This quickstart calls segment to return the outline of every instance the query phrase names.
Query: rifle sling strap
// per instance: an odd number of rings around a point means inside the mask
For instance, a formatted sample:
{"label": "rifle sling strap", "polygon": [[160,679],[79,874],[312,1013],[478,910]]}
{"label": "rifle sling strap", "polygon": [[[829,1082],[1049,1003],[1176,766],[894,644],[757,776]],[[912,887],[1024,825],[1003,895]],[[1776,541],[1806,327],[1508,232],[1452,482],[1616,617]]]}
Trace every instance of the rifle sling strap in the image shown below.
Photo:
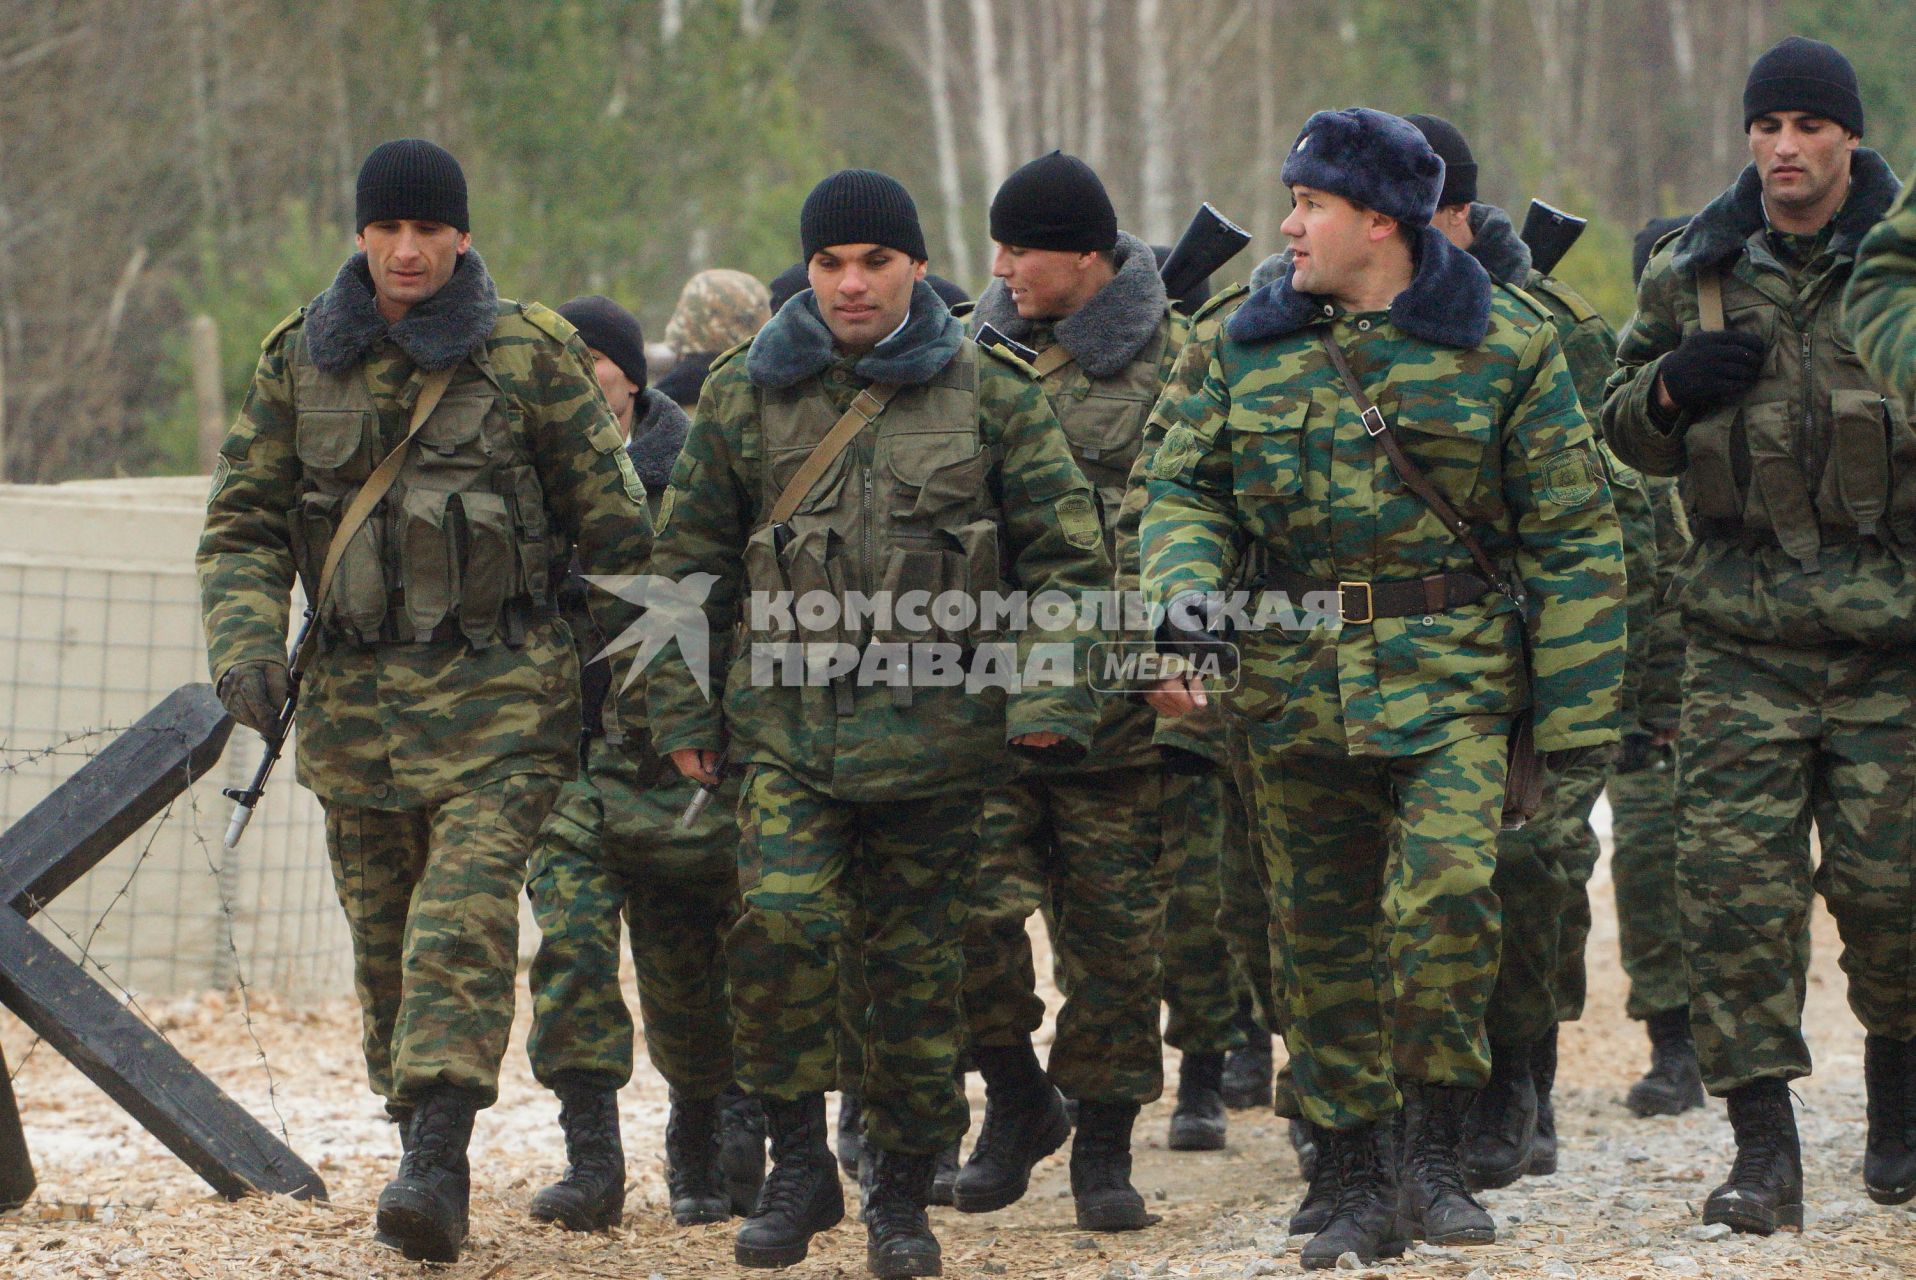
{"label": "rifle sling strap", "polygon": [[858,393],[851,405],[806,457],[775,501],[766,522],[772,526],[785,523],[852,440],[868,425],[876,419],[899,388],[897,384],[874,383]]}
{"label": "rifle sling strap", "polygon": [[[330,541],[311,605],[315,617],[323,616],[322,610],[332,588],[337,568],[347,546],[392,487],[410,451],[410,446],[449,386],[455,368],[426,373],[413,408],[407,434],[379,463],[348,504]],[[301,645],[294,663],[294,674],[302,674],[316,654],[318,645]]]}

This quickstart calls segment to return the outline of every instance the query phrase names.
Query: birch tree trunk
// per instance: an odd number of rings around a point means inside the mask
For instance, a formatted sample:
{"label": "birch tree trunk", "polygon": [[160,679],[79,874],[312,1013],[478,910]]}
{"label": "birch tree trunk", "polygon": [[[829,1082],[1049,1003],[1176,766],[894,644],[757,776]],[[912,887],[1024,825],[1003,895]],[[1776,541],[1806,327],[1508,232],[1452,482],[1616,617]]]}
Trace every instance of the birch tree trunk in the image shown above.
{"label": "birch tree trunk", "polygon": [[1106,157],[1107,94],[1106,31],[1108,20],[1107,0],[1087,0],[1084,28],[1085,99],[1082,156],[1095,168],[1101,168]]}
{"label": "birch tree trunk", "polygon": [[1162,241],[1174,234],[1168,79],[1164,34],[1161,21],[1161,0],[1136,0],[1137,63],[1139,80],[1138,115],[1140,146],[1140,235],[1148,241]]}
{"label": "birch tree trunk", "polygon": [[944,0],[924,0],[926,43],[926,80],[933,120],[934,141],[937,157],[949,275],[969,289],[974,281],[969,239],[965,227],[963,188],[949,87]]}
{"label": "birch tree trunk", "polygon": [[974,75],[978,96],[978,133],[986,188],[994,192],[1010,171],[1008,124],[1003,81],[999,67],[992,0],[967,0],[972,24]]}

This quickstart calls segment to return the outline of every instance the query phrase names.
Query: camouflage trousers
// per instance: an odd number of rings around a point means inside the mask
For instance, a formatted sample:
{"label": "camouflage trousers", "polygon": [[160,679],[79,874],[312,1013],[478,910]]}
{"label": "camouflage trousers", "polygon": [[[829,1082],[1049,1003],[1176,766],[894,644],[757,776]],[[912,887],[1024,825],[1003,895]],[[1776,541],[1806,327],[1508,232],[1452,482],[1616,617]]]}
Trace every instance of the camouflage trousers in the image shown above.
{"label": "camouflage trousers", "polygon": [[1630,983],[1625,1012],[1637,1021],[1688,1006],[1689,992],[1682,957],[1681,925],[1675,893],[1676,777],[1673,767],[1613,774],[1607,786],[1613,817],[1613,849],[1611,867],[1618,923],[1621,962]]}
{"label": "camouflage trousers", "polygon": [[[1807,925],[1812,893],[1821,892],[1838,927],[1850,1006],[1866,1032],[1901,1040],[1916,1034],[1916,764],[1916,650],[1793,649],[1692,632],[1687,652],[1679,739],[1677,888],[1691,998],[1691,1019],[1706,1086],[1717,1095],[1759,1078],[1798,1078],[1812,1069],[1800,1025],[1806,983]],[[1821,863],[1811,870],[1811,820],[1821,840]]]}
{"label": "camouflage trousers", "polygon": [[1158,896],[1165,904],[1162,953],[1163,997],[1168,1014],[1163,1040],[1184,1053],[1223,1053],[1243,1046],[1244,1034],[1235,1022],[1239,996],[1245,989],[1220,930],[1222,856],[1227,837],[1226,794],[1236,789],[1220,770],[1210,769],[1198,774],[1166,772],[1161,815],[1164,849],[1158,865]]}
{"label": "camouflage trousers", "polygon": [[[1247,738],[1239,721],[1227,721],[1230,765],[1225,796],[1226,837],[1220,867],[1219,932],[1231,954],[1240,980],[1240,1002],[1248,1001],[1253,1022],[1268,1034],[1283,1038],[1288,1021],[1288,1006],[1279,984],[1284,971],[1282,932],[1272,911],[1269,861],[1259,840],[1260,829],[1253,820],[1245,799],[1255,793]],[[1288,1059],[1278,1067],[1275,1092],[1276,1115],[1301,1119]]]}
{"label": "camouflage trousers", "polygon": [[1013,1044],[1037,1031],[1044,1015],[1025,923],[1050,895],[1056,918],[1052,937],[1068,986],[1047,1065],[1049,1077],[1068,1098],[1149,1103],[1163,1091],[1160,1022],[1164,904],[1159,876],[1164,770],[1154,764],[1080,774],[1028,777],[986,794],[980,832],[980,863],[964,935],[964,997],[972,1043],[985,1047]]}
{"label": "camouflage trousers", "polygon": [[1542,808],[1521,830],[1499,834],[1492,888],[1501,906],[1502,942],[1496,982],[1486,1017],[1486,1031],[1494,1046],[1530,1046],[1546,1037],[1555,1024],[1580,1018],[1586,995],[1585,951],[1592,920],[1587,887],[1602,849],[1589,820],[1614,758],[1614,749],[1604,746],[1564,772],[1547,771]]}
{"label": "camouflage trousers", "polygon": [[[550,1089],[562,1075],[588,1075],[616,1090],[630,1080],[634,1061],[634,1025],[619,988],[621,914],[629,929],[648,1057],[675,1094],[692,1100],[714,1098],[733,1080],[732,1037],[724,938],[738,917],[735,839],[713,847],[721,857],[690,864],[660,854],[657,841],[623,823],[608,827],[598,754],[617,750],[596,742],[594,774],[568,784],[541,831],[527,888],[542,938],[528,977],[534,1016],[527,1046],[534,1076]],[[694,790],[691,783],[659,781],[647,791],[657,795],[652,822],[673,824]],[[735,830],[727,815],[710,820],[720,834]]]}
{"label": "camouflage trousers", "polygon": [[496,1100],[498,1076],[512,1021],[517,960],[518,899],[537,832],[562,785],[556,777],[521,773],[485,784],[429,810],[386,810],[335,803],[324,803],[327,845],[338,896],[347,918],[362,1016],[363,1046],[372,1090],[392,1103],[411,1104],[429,1087],[450,1086],[473,1092],[487,1105]]}
{"label": "camouflage trousers", "polygon": [[964,792],[889,805],[845,802],[815,790],[776,766],[759,764],[747,775],[739,812],[742,831],[739,878],[744,911],[729,940],[739,1081],[749,1093],[784,1100],[837,1088],[841,955],[848,943],[861,951],[869,1004],[863,1021],[865,1133],[881,1150],[933,1154],[962,1136],[970,1118],[954,1070],[963,1034],[961,937],[965,899],[975,867],[981,796]]}
{"label": "camouflage trousers", "polygon": [[1290,1013],[1286,1036],[1296,1092],[1304,1117],[1321,1126],[1342,1130],[1383,1119],[1401,1108],[1398,1079],[1476,1088],[1488,1078],[1489,1056],[1483,1018],[1496,980],[1501,915],[1491,883],[1505,774],[1505,737],[1500,733],[1479,735],[1413,756],[1385,760],[1288,752],[1258,723],[1249,728],[1261,843],[1270,866],[1274,915],[1283,933],[1284,989]]}

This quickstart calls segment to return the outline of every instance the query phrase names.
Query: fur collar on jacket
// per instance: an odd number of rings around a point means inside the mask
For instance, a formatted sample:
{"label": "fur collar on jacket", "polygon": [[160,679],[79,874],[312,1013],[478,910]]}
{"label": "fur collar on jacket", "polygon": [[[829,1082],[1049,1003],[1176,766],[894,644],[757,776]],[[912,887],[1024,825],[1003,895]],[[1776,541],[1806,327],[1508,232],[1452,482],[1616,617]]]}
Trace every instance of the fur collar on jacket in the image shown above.
{"label": "fur collar on jacket", "polygon": [[[1697,214],[1673,242],[1674,266],[1683,273],[1724,268],[1739,256],[1750,236],[1766,226],[1759,176],[1753,164],[1746,167],[1735,183]],[[1836,217],[1831,249],[1839,254],[1853,254],[1862,238],[1886,213],[1901,189],[1897,178],[1877,151],[1859,147],[1852,153],[1851,192]]]}
{"label": "fur collar on jacket", "polygon": [[648,493],[656,495],[662,492],[669,482],[672,470],[689,428],[690,419],[680,406],[656,388],[649,388],[640,395],[634,406],[635,417],[627,451]]}
{"label": "fur collar on jacket", "polygon": [[1494,281],[1522,288],[1529,277],[1532,261],[1531,253],[1506,212],[1495,206],[1475,202],[1469,214],[1469,222],[1474,238],[1468,252],[1480,262]]}
{"label": "fur collar on jacket", "polygon": [[[1115,255],[1119,266],[1113,279],[1078,311],[1052,324],[1052,336],[1093,379],[1111,378],[1137,359],[1164,321],[1168,300],[1151,248],[1136,237],[1120,231]],[[1039,322],[1020,317],[1002,280],[994,280],[977,302],[974,315],[1015,340],[1027,341]]]}
{"label": "fur collar on jacket", "polygon": [[[1481,343],[1488,332],[1492,284],[1484,268],[1472,256],[1457,248],[1434,227],[1422,227],[1417,236],[1413,280],[1392,302],[1387,313],[1391,322],[1408,334],[1433,344],[1455,348],[1471,348]],[[1255,342],[1286,336],[1324,318],[1325,298],[1296,292],[1291,287],[1292,266],[1286,262],[1279,278],[1252,293],[1225,324],[1225,334],[1234,341]]]}
{"label": "fur collar on jacket", "polygon": [[[921,280],[914,285],[909,316],[903,329],[854,362],[853,373],[873,381],[909,386],[927,383],[948,365],[964,340],[964,328],[929,285]],[[821,317],[812,290],[806,289],[790,299],[753,340],[746,356],[746,373],[753,383],[768,390],[790,387],[827,369],[838,359],[830,330]]]}
{"label": "fur collar on jacket", "polygon": [[382,337],[388,336],[423,371],[431,372],[449,368],[482,347],[491,334],[497,318],[499,296],[479,252],[470,249],[460,257],[452,276],[437,294],[412,307],[397,324],[389,325],[379,313],[364,253],[355,254],[341,268],[332,285],[308,306],[303,324],[309,352],[315,366],[325,373],[341,373],[361,363]]}

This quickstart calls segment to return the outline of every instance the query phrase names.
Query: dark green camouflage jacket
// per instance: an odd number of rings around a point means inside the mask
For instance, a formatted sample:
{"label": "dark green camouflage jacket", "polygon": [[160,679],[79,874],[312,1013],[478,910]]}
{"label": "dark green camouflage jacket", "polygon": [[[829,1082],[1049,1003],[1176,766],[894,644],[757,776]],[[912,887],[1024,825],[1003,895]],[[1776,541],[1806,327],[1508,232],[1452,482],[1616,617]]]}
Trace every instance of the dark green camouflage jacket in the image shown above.
{"label": "dark green camouflage jacket", "polygon": [[1916,202],[1905,187],[1887,216],[1863,239],[1848,292],[1848,309],[1858,352],[1883,386],[1903,399],[1906,413],[1916,415]]}
{"label": "dark green camouflage jacket", "polygon": [[[1916,634],[1916,437],[1900,397],[1885,398],[1857,355],[1855,332],[1841,305],[1858,245],[1894,200],[1899,183],[1877,153],[1860,148],[1852,154],[1852,189],[1844,207],[1799,263],[1767,228],[1755,166],[1655,251],[1639,284],[1637,312],[1625,328],[1603,411],[1603,430],[1619,456],[1648,473],[1675,477],[1695,542],[1669,594],[1688,624],[1747,641],[1807,647],[1847,643],[1901,648]],[[1695,415],[1655,409],[1655,390],[1663,358],[1700,326],[1697,279],[1704,271],[1718,276],[1728,328],[1762,336],[1770,352],[1757,384],[1738,400]]]}
{"label": "dark green camouflage jacket", "polygon": [[[905,330],[862,358],[838,355],[808,291],[793,299],[747,347],[714,363],[664,502],[650,571],[681,582],[703,573],[714,581],[702,607],[711,636],[736,638],[729,664],[712,672],[709,698],[673,645],[646,678],[648,718],[657,750],[726,749],[732,762],[775,764],[837,799],[856,802],[897,800],[986,787],[1007,777],[1007,741],[1030,732],[1061,733],[1076,757],[1090,745],[1098,708],[1084,681],[1012,692],[919,687],[903,700],[889,690],[753,679],[754,651],[767,647],[750,632],[747,559],[797,573],[805,539],[781,543],[767,525],[769,474],[785,485],[810,445],[766,453],[768,409],[805,415],[817,440],[874,380],[903,387],[801,503],[801,513],[850,513],[868,533],[848,569],[880,588],[908,547],[872,544],[871,531],[896,513],[875,510],[870,496],[881,483],[916,505],[976,502],[988,509],[1004,588],[1079,594],[1104,588],[1110,576],[1090,491],[1030,370],[975,346],[929,286],[918,284]],[[918,433],[941,464],[924,474],[898,475],[899,425],[934,426],[921,420],[934,392],[951,404],[949,381],[968,368],[964,415]],[[1044,632],[1034,626],[1017,637],[1021,662],[1040,641],[1068,646],[1079,672],[1097,629]]]}
{"label": "dark green camouflage jacket", "polygon": [[[1404,446],[1522,587],[1524,606],[1493,591],[1475,603],[1438,613],[1339,626],[1271,626],[1240,635],[1240,682],[1227,701],[1288,745],[1306,751],[1389,757],[1420,753],[1475,734],[1505,731],[1515,713],[1534,705],[1539,750],[1595,745],[1617,739],[1625,637],[1623,564],[1616,520],[1594,445],[1547,314],[1491,281],[1477,263],[1428,227],[1418,238],[1416,277],[1386,312],[1353,315],[1289,287],[1289,272],[1239,305],[1217,337],[1191,345],[1156,412],[1166,429],[1152,462],[1141,532],[1145,589],[1154,601],[1224,587],[1251,546],[1289,570],[1322,580],[1376,582],[1475,570],[1462,544],[1399,479],[1371,440],[1318,338],[1327,325]],[[1526,690],[1522,638],[1527,626],[1533,658]]]}
{"label": "dark green camouflage jacket", "polygon": [[[426,365],[457,368],[447,402],[458,394],[493,395],[536,470],[549,525],[575,543],[587,573],[638,573],[651,541],[641,488],[572,326],[545,307],[498,299],[477,253],[468,253],[447,287],[389,331],[373,310],[363,268],[350,261],[330,291],[272,331],[236,422],[221,447],[197,559],[211,668],[215,681],[239,662],[285,659],[290,593],[296,578],[288,515],[297,505],[302,465],[295,446],[299,412],[289,368],[292,345],[306,340],[309,313],[323,306],[336,320],[329,338],[362,364],[385,451],[405,436]],[[363,646],[344,642],[325,644],[305,675],[297,721],[298,779],[327,801],[392,809],[420,809],[502,777],[528,772],[573,777],[579,766],[579,670],[569,630],[554,613],[532,622],[520,643],[474,649],[461,639]],[[617,635],[637,614],[615,596],[600,592],[593,606],[604,629]]]}

